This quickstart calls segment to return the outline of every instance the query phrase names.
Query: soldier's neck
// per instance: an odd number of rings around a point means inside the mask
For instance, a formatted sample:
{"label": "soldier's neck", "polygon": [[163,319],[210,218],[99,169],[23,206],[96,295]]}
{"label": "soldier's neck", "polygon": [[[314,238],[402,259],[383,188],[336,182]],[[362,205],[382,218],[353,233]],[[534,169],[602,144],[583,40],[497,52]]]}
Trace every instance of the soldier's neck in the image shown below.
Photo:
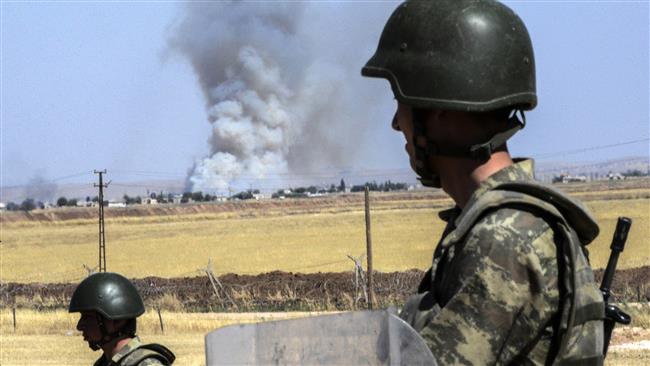
{"label": "soldier's neck", "polygon": [[104,353],[105,358],[110,361],[115,354],[116,354],[130,342],[133,338],[121,338],[112,341],[102,346]]}
{"label": "soldier's neck", "polygon": [[483,163],[470,159],[456,159],[454,158],[446,159],[440,163],[440,172],[442,187],[445,192],[450,195],[458,207],[463,208],[479,185],[493,174],[506,167],[513,165],[513,161],[507,151],[500,151],[492,154],[489,160]]}

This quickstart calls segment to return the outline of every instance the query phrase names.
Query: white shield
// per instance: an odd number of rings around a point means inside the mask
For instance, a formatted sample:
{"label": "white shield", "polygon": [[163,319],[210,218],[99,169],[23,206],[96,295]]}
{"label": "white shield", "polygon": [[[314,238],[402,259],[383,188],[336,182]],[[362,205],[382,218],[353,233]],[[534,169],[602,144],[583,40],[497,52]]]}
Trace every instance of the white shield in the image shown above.
{"label": "white shield", "polygon": [[436,365],[435,359],[421,337],[406,323],[386,310],[374,311],[351,312],[297,319],[224,327],[208,333],[205,338],[206,346],[206,365],[328,365]]}

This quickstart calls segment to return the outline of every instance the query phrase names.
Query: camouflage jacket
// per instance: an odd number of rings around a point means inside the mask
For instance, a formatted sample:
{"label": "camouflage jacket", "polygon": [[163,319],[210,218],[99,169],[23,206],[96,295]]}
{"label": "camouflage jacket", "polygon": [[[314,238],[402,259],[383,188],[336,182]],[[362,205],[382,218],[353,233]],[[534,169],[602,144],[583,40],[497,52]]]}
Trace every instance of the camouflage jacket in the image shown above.
{"label": "camouflage jacket", "polygon": [[149,344],[145,345],[141,343],[139,338],[136,336],[113,356],[109,362],[103,354],[94,364],[94,366],[146,366],[171,365],[175,358],[174,354],[164,346],[156,344]]}
{"label": "camouflage jacket", "polygon": [[[585,255],[580,248],[598,235],[598,226],[577,202],[534,181],[532,160],[523,160],[496,173],[480,184],[462,211],[457,207],[440,213],[440,217],[448,223],[434,254],[433,265],[421,283],[418,296],[411,298],[400,315],[421,333],[440,365],[458,364],[493,365],[536,365],[551,364],[567,357],[602,364],[602,319],[604,315],[604,304]],[[532,196],[509,191],[518,188],[517,184],[541,190],[546,201],[560,201],[564,203],[561,214],[554,206]],[[565,338],[570,345],[561,344],[560,339],[567,334]],[[570,261],[574,270],[566,269]],[[570,216],[569,223],[563,216]]]}

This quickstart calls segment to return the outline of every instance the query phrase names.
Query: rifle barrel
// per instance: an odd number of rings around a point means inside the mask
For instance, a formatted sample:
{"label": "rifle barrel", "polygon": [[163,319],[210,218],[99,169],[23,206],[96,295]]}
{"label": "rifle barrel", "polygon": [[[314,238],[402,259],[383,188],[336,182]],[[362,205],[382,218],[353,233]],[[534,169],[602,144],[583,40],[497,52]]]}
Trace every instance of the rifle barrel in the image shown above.
{"label": "rifle barrel", "polygon": [[619,217],[617,223],[614,233],[611,246],[610,245],[611,253],[601,283],[600,289],[606,301],[608,300],[613,279],[615,273],[619,255],[623,251],[632,222],[631,218],[625,217]]}

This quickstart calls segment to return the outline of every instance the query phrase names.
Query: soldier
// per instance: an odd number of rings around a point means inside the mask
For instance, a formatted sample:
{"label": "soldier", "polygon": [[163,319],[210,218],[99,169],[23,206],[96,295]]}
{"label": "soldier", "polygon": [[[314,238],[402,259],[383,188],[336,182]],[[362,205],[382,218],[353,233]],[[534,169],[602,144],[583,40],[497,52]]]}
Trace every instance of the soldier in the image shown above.
{"label": "soldier", "polygon": [[537,104],[533,50],[525,24],[511,9],[493,0],[439,0],[435,1],[407,1],[398,6],[385,25],[376,52],[362,69],[362,75],[387,79],[398,103],[392,127],[404,135],[411,166],[425,186],[441,188],[451,196],[457,206],[438,215],[448,223],[434,252],[433,264],[420,284],[417,295],[408,301],[400,315],[416,329],[427,343],[439,364],[582,364],[595,365],[603,363],[603,299],[595,283],[584,247],[598,235],[598,225],[580,203],[533,179],[533,161],[511,158],[506,141],[525,125],[524,110],[532,110]]}
{"label": "soldier", "polygon": [[103,355],[95,362],[94,366],[134,366],[171,365],[175,358],[174,354],[164,346],[156,344],[142,344],[136,334],[136,318],[144,313],[144,305],[140,295],[134,285],[126,278],[116,273],[94,273],[81,282],[75,290],[70,301],[69,312],[77,312],[81,313],[77,327],[93,351],[103,349]]}

